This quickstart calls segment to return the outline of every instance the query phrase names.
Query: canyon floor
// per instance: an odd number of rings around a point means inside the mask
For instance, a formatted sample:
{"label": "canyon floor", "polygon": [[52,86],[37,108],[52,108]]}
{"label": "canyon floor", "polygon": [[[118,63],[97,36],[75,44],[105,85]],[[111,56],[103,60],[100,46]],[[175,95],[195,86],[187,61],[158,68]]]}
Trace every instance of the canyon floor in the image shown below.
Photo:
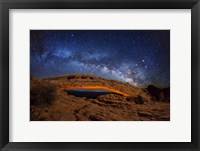
{"label": "canyon floor", "polygon": [[[167,100],[164,92],[160,91],[155,91],[156,93],[160,92],[157,96],[146,89],[139,88],[130,84],[112,80],[97,77],[89,75],[85,75],[67,75],[42,79],[31,77],[30,86],[30,120],[33,121],[170,121],[170,104],[169,97]],[[92,89],[103,88],[110,90],[110,93],[101,93],[93,98],[83,94],[79,95],[75,93],[68,93],[66,90],[73,88],[84,88],[84,87]]]}

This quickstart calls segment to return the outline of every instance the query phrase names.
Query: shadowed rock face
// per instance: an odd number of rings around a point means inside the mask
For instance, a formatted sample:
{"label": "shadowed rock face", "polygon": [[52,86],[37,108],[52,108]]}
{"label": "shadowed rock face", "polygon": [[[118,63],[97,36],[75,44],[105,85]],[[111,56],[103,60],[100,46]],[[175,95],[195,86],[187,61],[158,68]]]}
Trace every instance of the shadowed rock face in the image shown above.
{"label": "shadowed rock face", "polygon": [[[36,103],[32,103],[30,107],[30,120],[33,121],[43,120],[52,121],[163,121],[170,120],[170,104],[165,102],[155,102],[152,100],[152,96],[147,90],[139,88],[130,84],[108,79],[101,78],[94,76],[82,74],[76,75],[67,75],[42,79],[32,78],[30,83],[31,89],[31,97]],[[76,95],[76,92],[70,93],[66,92],[66,90],[72,90],[75,88],[85,88],[89,89],[94,90],[101,88],[105,90],[109,90],[109,93],[99,93],[98,95],[94,94],[91,98],[87,91],[87,95],[88,96],[84,97],[84,91]],[[44,98],[44,95],[48,95],[48,92],[52,94]],[[49,89],[49,85],[54,88],[56,87],[56,89]],[[46,100],[50,97],[51,101]],[[39,101],[36,101],[38,97]],[[47,90],[42,90],[45,88]]]}
{"label": "shadowed rock face", "polygon": [[156,87],[152,85],[149,85],[146,89],[154,99],[155,101],[166,102],[170,102],[170,87],[161,89]]}

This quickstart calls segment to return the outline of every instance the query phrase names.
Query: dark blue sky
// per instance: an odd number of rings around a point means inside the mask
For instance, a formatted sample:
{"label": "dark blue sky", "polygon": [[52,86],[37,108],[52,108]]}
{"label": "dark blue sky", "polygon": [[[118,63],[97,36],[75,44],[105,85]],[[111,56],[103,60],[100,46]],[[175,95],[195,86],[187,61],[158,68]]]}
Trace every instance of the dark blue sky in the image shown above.
{"label": "dark blue sky", "polygon": [[80,73],[84,73],[131,83],[132,84],[144,87],[151,84],[161,87],[165,87],[169,86],[170,76],[170,30],[30,30],[30,71],[32,76],[41,77],[47,77],[65,74]]}

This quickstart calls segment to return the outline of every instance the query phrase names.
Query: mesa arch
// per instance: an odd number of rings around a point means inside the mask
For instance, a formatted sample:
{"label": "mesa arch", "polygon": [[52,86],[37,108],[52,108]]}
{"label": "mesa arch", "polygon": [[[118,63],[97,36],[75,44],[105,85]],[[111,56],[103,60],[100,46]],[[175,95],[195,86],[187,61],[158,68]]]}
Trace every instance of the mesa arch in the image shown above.
{"label": "mesa arch", "polygon": [[126,96],[133,96],[140,95],[148,100],[149,100],[151,96],[145,91],[141,88],[131,85],[131,84],[118,81],[114,80],[107,79],[86,74],[68,74],[64,75],[55,77],[46,78],[43,80],[47,80],[52,83],[53,83],[59,87],[60,87],[61,90],[72,89],[78,88],[95,89],[102,89],[110,91]]}
{"label": "mesa arch", "polygon": [[101,89],[113,92],[124,96],[131,96],[128,94],[115,89],[104,86],[96,86],[92,85],[94,86],[85,85],[84,87],[84,85],[78,86],[74,86],[62,85],[59,87],[63,90],[72,89],[82,88],[86,89],[95,90]]}

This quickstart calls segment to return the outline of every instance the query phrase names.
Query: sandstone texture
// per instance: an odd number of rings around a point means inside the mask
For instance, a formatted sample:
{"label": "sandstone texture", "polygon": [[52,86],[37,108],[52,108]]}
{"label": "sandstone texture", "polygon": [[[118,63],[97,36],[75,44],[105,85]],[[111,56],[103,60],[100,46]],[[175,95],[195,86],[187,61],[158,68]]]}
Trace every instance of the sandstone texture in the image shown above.
{"label": "sandstone texture", "polygon": [[[160,90],[159,93],[163,94],[161,100],[158,93],[155,97],[152,93],[152,87],[151,89],[151,93],[146,89],[141,88],[134,86],[130,84],[85,74],[75,74],[71,75],[65,75],[61,76],[42,79],[31,77],[30,84],[31,85],[30,90],[30,120],[33,121],[170,121],[170,104],[169,97],[167,97],[167,102],[165,99],[165,93]],[[87,96],[78,96],[69,94],[64,90],[72,89],[74,88],[85,88],[93,90],[102,89],[109,90],[111,93],[99,95],[95,98],[91,98]]]}

